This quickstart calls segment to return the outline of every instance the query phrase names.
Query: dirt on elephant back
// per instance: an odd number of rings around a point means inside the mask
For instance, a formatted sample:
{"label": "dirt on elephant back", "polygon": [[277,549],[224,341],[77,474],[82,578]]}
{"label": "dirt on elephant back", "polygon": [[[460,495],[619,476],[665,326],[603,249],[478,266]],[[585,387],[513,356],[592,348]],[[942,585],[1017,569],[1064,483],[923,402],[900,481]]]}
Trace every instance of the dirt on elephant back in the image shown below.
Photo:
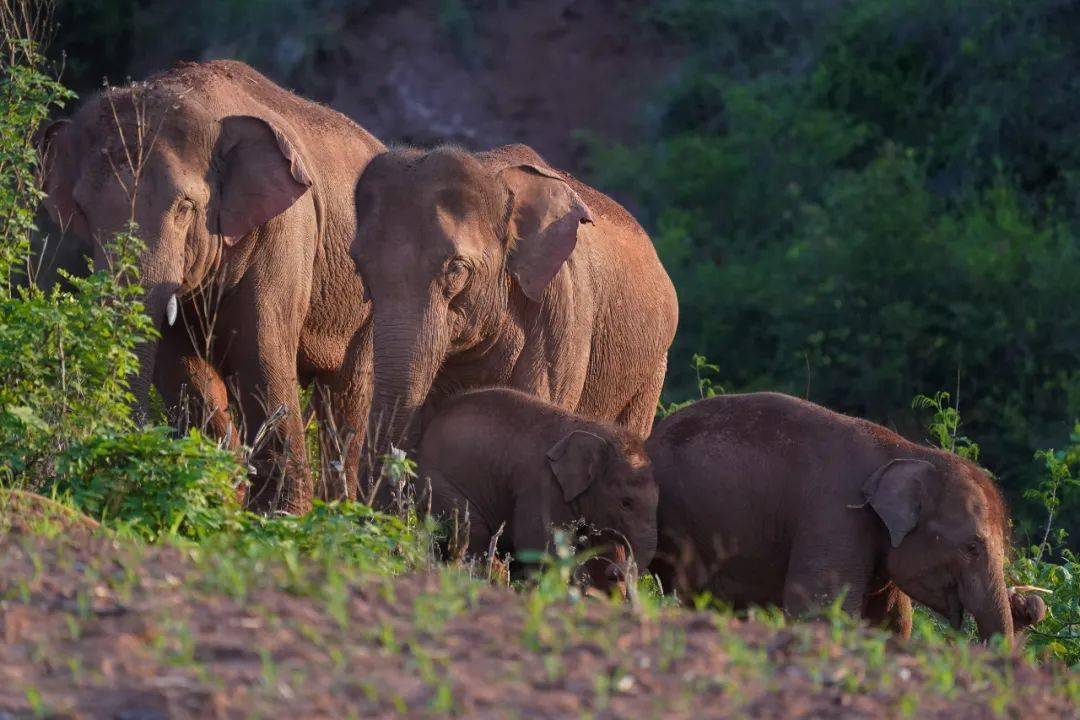
{"label": "dirt on elephant back", "polygon": [[451,715],[474,718],[920,717],[924,718],[1075,717],[1076,682],[1060,669],[1033,666],[1018,658],[994,656],[980,648],[903,645],[883,635],[818,623],[784,627],[699,612],[660,610],[636,612],[601,601],[555,602],[482,584],[453,569],[392,578],[373,576],[340,584],[318,572],[303,574],[270,563],[245,574],[219,556],[198,558],[193,550],[127,544],[100,532],[43,534],[25,523],[13,523],[0,538],[0,718],[437,717]]}

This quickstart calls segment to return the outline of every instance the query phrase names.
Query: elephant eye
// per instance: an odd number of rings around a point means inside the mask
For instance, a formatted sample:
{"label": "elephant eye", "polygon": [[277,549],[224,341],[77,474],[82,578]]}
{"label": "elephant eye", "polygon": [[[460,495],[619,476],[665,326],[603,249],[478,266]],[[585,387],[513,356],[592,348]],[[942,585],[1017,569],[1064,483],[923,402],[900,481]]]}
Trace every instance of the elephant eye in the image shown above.
{"label": "elephant eye", "polygon": [[193,202],[183,197],[177,204],[176,209],[177,220],[186,221],[195,210],[195,206]]}
{"label": "elephant eye", "polygon": [[621,503],[622,507],[628,509],[632,508],[634,502],[629,498],[622,498]]}
{"label": "elephant eye", "polygon": [[462,291],[468,283],[471,275],[471,268],[467,262],[461,258],[455,258],[448,263],[444,272],[444,289],[447,296],[452,297],[456,295]]}
{"label": "elephant eye", "polygon": [[966,549],[967,554],[972,557],[977,557],[981,549],[980,543],[976,541],[968,542]]}

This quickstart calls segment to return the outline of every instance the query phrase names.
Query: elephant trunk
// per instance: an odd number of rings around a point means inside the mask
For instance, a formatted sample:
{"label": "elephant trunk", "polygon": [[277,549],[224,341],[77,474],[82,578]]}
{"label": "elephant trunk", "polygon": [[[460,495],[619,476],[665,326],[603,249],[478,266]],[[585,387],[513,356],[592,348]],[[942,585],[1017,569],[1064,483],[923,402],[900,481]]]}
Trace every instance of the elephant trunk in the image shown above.
{"label": "elephant trunk", "polygon": [[441,328],[428,317],[431,313],[421,312],[387,317],[376,311],[373,333],[374,371],[374,391],[369,426],[376,441],[376,451],[380,454],[387,452],[391,445],[410,450],[418,440],[418,413],[425,401],[446,354],[446,344]]}
{"label": "elephant trunk", "polygon": [[[155,330],[160,332],[166,324],[176,321],[177,309],[176,295],[181,287],[182,255],[174,259],[171,248],[159,240],[153,244],[157,250],[145,249],[139,260],[139,281],[144,289],[143,300],[144,310]],[[143,424],[149,416],[150,390],[153,384],[158,346],[158,339],[150,338],[139,344],[134,350],[139,362],[139,368],[129,379],[129,386],[134,397],[133,413],[137,422]],[[109,268],[115,266],[115,259],[107,246],[98,243],[95,248],[95,269]]]}
{"label": "elephant trunk", "polygon": [[971,613],[977,625],[980,637],[984,641],[989,640],[995,633],[1011,639],[1014,631],[1009,593],[1004,578],[1001,562],[989,561],[992,565],[960,585],[960,600],[966,610]]}
{"label": "elephant trunk", "polygon": [[636,541],[633,548],[635,554],[634,559],[639,568],[645,569],[650,565],[655,555],[657,547],[657,538],[654,532],[650,537],[642,538]]}

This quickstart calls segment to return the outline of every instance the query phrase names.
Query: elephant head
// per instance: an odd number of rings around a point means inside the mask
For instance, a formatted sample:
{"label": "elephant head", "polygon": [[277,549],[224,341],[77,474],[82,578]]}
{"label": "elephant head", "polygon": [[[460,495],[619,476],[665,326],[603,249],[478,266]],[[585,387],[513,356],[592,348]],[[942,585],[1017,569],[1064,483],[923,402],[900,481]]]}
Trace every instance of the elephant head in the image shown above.
{"label": "elephant head", "polygon": [[885,566],[895,584],[913,599],[944,615],[954,627],[960,627],[965,610],[973,616],[983,640],[997,634],[1012,638],[1014,630],[1010,596],[1004,577],[1004,563],[1007,550],[1007,522],[1004,501],[989,476],[974,464],[954,456],[940,456],[932,462],[921,459],[894,459],[876,470],[862,487],[867,502],[883,523],[890,545]]}
{"label": "elephant head", "polygon": [[[129,87],[107,90],[90,100],[68,121],[50,126],[44,134],[43,152],[45,203],[54,221],[64,231],[93,246],[94,266],[100,269],[111,263],[109,240],[133,220],[145,247],[138,262],[146,312],[158,330],[176,320],[178,300],[207,282],[225,261],[223,255],[251,232],[287,209],[310,188],[311,181],[292,143],[272,121],[244,115],[218,117],[209,113],[202,104],[157,85],[135,84]],[[150,340],[139,348],[140,371],[131,384],[140,410],[144,411],[154,371],[156,343]]]}
{"label": "elephant head", "polygon": [[584,520],[589,528],[585,532],[586,546],[600,547],[602,554],[586,562],[582,569],[587,583],[605,591],[626,581],[629,559],[644,569],[652,561],[657,545],[656,515],[659,491],[653,476],[650,462],[640,441],[628,434],[610,439],[582,430],[576,430],[566,435],[546,452],[547,461],[564,503],[570,507],[574,516]]}
{"label": "elephant head", "polygon": [[511,303],[541,301],[547,287],[576,246],[579,224],[591,221],[590,211],[564,178],[536,163],[497,162],[450,147],[430,151],[394,150],[377,157],[366,167],[355,192],[360,226],[351,253],[374,305],[374,394],[370,427],[380,434],[380,445],[410,446],[417,430],[409,425],[427,397],[441,367],[451,356],[470,350],[500,332]]}

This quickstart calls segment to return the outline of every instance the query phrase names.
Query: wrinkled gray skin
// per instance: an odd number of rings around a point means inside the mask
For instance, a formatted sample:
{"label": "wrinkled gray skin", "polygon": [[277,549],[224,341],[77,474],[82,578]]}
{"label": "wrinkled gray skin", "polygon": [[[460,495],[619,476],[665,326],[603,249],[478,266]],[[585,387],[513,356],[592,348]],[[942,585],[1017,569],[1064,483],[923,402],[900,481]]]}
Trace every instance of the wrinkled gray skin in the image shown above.
{"label": "wrinkled gray skin", "polygon": [[464,389],[498,386],[514,387],[593,419],[614,422],[647,437],[664,377],[667,353],[678,323],[675,291],[646,233],[623,208],[606,196],[549,166],[530,148],[516,144],[477,154],[444,147],[429,151],[397,149],[376,157],[362,175],[356,194],[360,225],[352,253],[374,303],[374,397],[370,422],[379,426],[383,441],[407,447],[414,443],[425,402],[433,405]]}
{"label": "wrinkled gray skin", "polygon": [[738,606],[773,603],[796,615],[831,604],[846,588],[843,609],[906,634],[910,629],[910,597],[947,617],[957,627],[966,611],[973,616],[983,639],[998,633],[1011,638],[1014,631],[1012,599],[1003,575],[1008,523],[1001,495],[985,471],[956,455],[913,443],[887,429],[789,396],[761,393],[718,397],[698,402],[659,422],[647,445],[661,494],[658,516],[660,541],[654,567],[665,584],[687,599],[705,590]]}
{"label": "wrinkled gray skin", "polygon": [[[292,95],[240,62],[184,63],[147,81],[106,91],[88,100],[70,121],[49,127],[44,142],[46,204],[54,220],[70,234],[92,244],[97,267],[109,263],[105,241],[133,217],[146,248],[139,260],[146,310],[163,337],[139,347],[140,370],[132,388],[143,410],[154,382],[170,408],[179,413],[182,386],[187,386],[198,422],[205,420],[218,437],[251,442],[270,412],[282,407],[286,414],[253,462],[257,470],[247,499],[254,509],[302,512],[311,505],[312,483],[305,456],[297,383],[317,382],[322,389],[314,395],[321,416],[333,415],[337,427],[362,439],[370,397],[369,310],[347,249],[355,233],[354,186],[368,160],[384,148],[380,142],[341,114]],[[359,442],[353,442],[343,483],[354,485]],[[347,488],[324,488],[325,494],[346,494]],[[242,414],[238,420],[229,411],[230,399]]]}
{"label": "wrinkled gray skin", "polygon": [[482,556],[501,525],[506,524],[497,551],[512,554],[550,549],[553,528],[583,519],[596,533],[587,533],[585,545],[603,546],[609,551],[585,567],[587,583],[606,591],[623,580],[626,573],[626,542],[637,565],[646,567],[655,553],[657,489],[641,439],[623,428],[585,419],[517,390],[489,389],[463,393],[445,402],[426,425],[418,452],[420,482],[430,478],[432,514],[450,518],[456,509],[461,520],[467,506],[470,522],[467,553]]}

